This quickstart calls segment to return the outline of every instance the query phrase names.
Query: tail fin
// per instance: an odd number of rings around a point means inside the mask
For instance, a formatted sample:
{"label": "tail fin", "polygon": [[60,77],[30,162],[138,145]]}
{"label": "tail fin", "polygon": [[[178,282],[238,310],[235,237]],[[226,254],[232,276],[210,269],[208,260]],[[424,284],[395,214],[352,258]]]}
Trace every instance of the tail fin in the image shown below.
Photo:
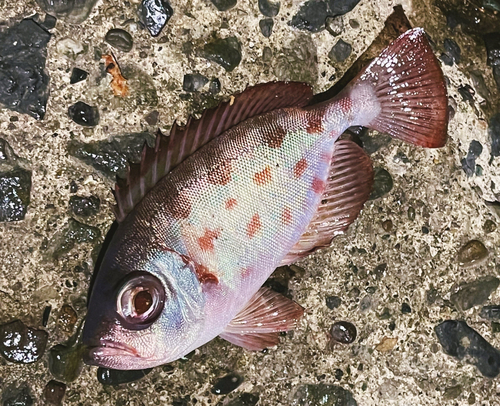
{"label": "tail fin", "polygon": [[432,148],[441,147],[446,143],[447,133],[448,112],[446,87],[440,66],[427,40],[423,29],[415,28],[404,33],[393,42],[376,58],[370,63],[350,85],[351,97],[355,103],[357,94],[359,98],[366,97],[366,84],[370,85],[370,96],[377,98],[372,102],[376,107],[372,116],[368,118],[365,114],[363,125],[381,132],[387,133],[397,138],[415,145]]}

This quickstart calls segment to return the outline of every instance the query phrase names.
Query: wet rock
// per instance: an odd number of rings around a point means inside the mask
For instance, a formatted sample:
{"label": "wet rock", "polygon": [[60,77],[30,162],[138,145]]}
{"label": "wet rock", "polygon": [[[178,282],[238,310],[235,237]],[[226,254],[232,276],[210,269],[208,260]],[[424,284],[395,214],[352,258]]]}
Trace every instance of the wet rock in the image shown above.
{"label": "wet rock", "polygon": [[210,0],[219,11],[226,11],[232,8],[237,4],[237,0]]}
{"label": "wet rock", "polygon": [[62,307],[59,313],[57,323],[60,329],[66,333],[73,333],[74,328],[78,320],[77,314],[73,307],[65,303]]}
{"label": "wet rock", "polygon": [[215,78],[210,81],[209,88],[210,93],[214,95],[219,93],[221,90],[221,84],[219,79],[217,78]]}
{"label": "wet rock", "polygon": [[444,352],[449,355],[473,365],[477,367],[480,373],[487,377],[492,378],[496,377],[500,372],[500,353],[492,346],[478,333],[463,321],[457,320],[447,320],[435,327],[435,331]]}
{"label": "wet rock", "polygon": [[283,48],[275,60],[275,65],[274,72],[278,79],[282,81],[297,81],[312,84],[317,81],[317,57],[316,46],[309,35],[299,33],[296,37],[287,47]]}
{"label": "wet rock", "polygon": [[271,37],[273,26],[274,26],[274,22],[272,18],[264,18],[266,19],[262,19],[259,21],[259,25],[262,35],[267,38]]}
{"label": "wet rock", "polygon": [[487,52],[487,62],[489,66],[500,66],[500,32],[493,32],[487,34],[483,36]]}
{"label": "wet rock", "polygon": [[61,237],[53,254],[54,258],[57,259],[71,250],[77,244],[88,242],[97,242],[101,235],[100,230],[96,227],[90,226],[79,222],[73,219],[70,219],[67,227],[63,232]]}
{"label": "wet rock", "polygon": [[489,123],[488,132],[489,136],[491,140],[491,158],[495,157],[500,156],[500,112],[491,118]]}
{"label": "wet rock", "polygon": [[56,17],[72,24],[79,24],[85,20],[89,15],[97,1],[98,0],[35,0],[38,4],[45,12],[56,16]]}
{"label": "wet rock", "polygon": [[33,406],[34,402],[29,390],[27,386],[23,385],[18,388],[3,388],[2,399],[2,406]]}
{"label": "wet rock", "polygon": [[248,393],[242,393],[227,403],[226,406],[254,406],[258,403],[259,399],[259,395],[258,394]]}
{"label": "wet rock", "polygon": [[189,92],[193,92],[201,90],[206,83],[208,83],[209,79],[202,75],[198,73],[193,73],[195,74],[188,74],[184,75],[183,84],[183,90]]}
{"label": "wet rock", "polygon": [[5,222],[24,220],[30,202],[31,180],[31,171],[18,167],[16,169],[4,172],[0,172],[0,221]]}
{"label": "wet rock", "polygon": [[140,370],[117,370],[99,367],[97,371],[97,378],[99,382],[103,385],[114,385],[112,386],[133,382],[141,379],[147,375],[153,370],[152,368]]}
{"label": "wet rock", "polygon": [[500,305],[492,305],[488,306],[485,306],[481,309],[480,316],[486,319],[493,320],[500,320]]}
{"label": "wet rock", "polygon": [[341,39],[340,38],[334,46],[333,46],[328,55],[328,56],[332,62],[337,63],[338,63],[342,62],[348,58],[352,51],[352,46]]}
{"label": "wet rock", "polygon": [[82,358],[86,348],[76,342],[76,335],[64,344],[58,344],[54,346],[49,350],[48,363],[49,371],[56,379],[67,383],[75,381],[81,373],[83,366],[83,362]]}
{"label": "wet rock", "polygon": [[86,80],[88,76],[88,72],[85,71],[81,69],[74,67],[76,68],[73,68],[70,79],[70,84],[74,84],[79,82],[82,81]]}
{"label": "wet rock", "polygon": [[241,53],[241,45],[236,37],[230,37],[223,39],[217,39],[205,45],[203,49],[199,51],[199,56],[216,63],[222,66],[225,70],[229,72],[235,69],[241,61],[242,56]]}
{"label": "wet rock", "polygon": [[88,127],[92,127],[96,126],[99,122],[99,112],[96,106],[91,106],[81,101],[77,102],[68,108],[68,114],[71,119],[76,123],[80,125]]}
{"label": "wet rock", "polygon": [[42,317],[42,326],[46,327],[47,326],[51,311],[52,307],[49,305],[50,306],[46,306],[44,309]]}
{"label": "wet rock", "polygon": [[339,386],[320,383],[321,384],[307,384],[299,386],[290,396],[290,406],[296,406],[357,406],[357,403],[350,391],[346,390]]}
{"label": "wet rock", "polygon": [[46,385],[44,389],[44,396],[46,404],[58,406],[62,404],[62,401],[64,397],[66,389],[66,385],[64,383],[58,382],[54,380],[50,380]]}
{"label": "wet rock", "polygon": [[496,223],[491,220],[487,219],[489,220],[486,220],[483,226],[483,229],[486,234],[493,232],[497,229]]}
{"label": "wet rock", "polygon": [[290,23],[293,27],[303,30],[314,32],[322,31],[325,27],[325,19],[328,17],[333,17],[345,14],[353,9],[358,4],[359,0],[330,0],[326,1],[320,0],[310,0],[302,4],[296,15],[292,19]]}
{"label": "wet rock", "polygon": [[243,377],[235,373],[231,373],[219,379],[214,385],[211,390],[212,393],[219,395],[227,394],[238,388],[243,381]]}
{"label": "wet rock", "polygon": [[150,146],[154,146],[154,136],[148,133],[138,133],[116,137],[109,141],[101,141],[88,143],[84,143],[77,141],[71,141],[68,146],[68,150],[69,154],[92,166],[114,181],[116,176],[124,177],[126,173],[128,162],[139,163],[143,146],[147,142]]}
{"label": "wet rock", "polygon": [[389,172],[383,168],[377,167],[379,168],[374,168],[374,181],[371,194],[368,200],[374,200],[379,198],[385,195],[391,191],[393,186],[393,181],[391,176]]}
{"label": "wet rock", "polygon": [[336,296],[330,296],[326,297],[326,306],[330,309],[332,310],[339,307],[340,306],[342,302],[340,297]]}
{"label": "wet rock", "polygon": [[488,251],[482,242],[475,240],[471,240],[462,247],[460,249],[457,256],[457,259],[460,265],[467,266],[471,266],[481,262],[482,260],[486,259],[488,255]]}
{"label": "wet rock", "polygon": [[477,157],[479,157],[482,152],[483,148],[480,142],[473,140],[470,144],[467,156],[461,160],[462,168],[467,175],[469,177],[475,174],[476,169],[476,165],[475,161]]}
{"label": "wet rock", "polygon": [[82,217],[88,217],[97,214],[100,208],[100,199],[96,196],[90,196],[86,197],[82,196],[71,196],[69,202],[69,206],[71,211],[75,214]]}
{"label": "wet rock", "polygon": [[139,12],[142,21],[152,36],[155,37],[159,35],[173,14],[173,10],[167,0],[142,0],[141,4],[139,8]]}
{"label": "wet rock", "polygon": [[352,323],[345,321],[338,321],[340,322],[335,322],[332,326],[330,331],[331,339],[336,342],[343,344],[348,344],[352,343],[356,339],[357,333],[356,327]]}
{"label": "wet rock", "polygon": [[0,103],[11,110],[26,114],[38,120],[43,119],[46,111],[46,106],[49,95],[49,77],[45,69],[47,52],[46,47],[52,35],[31,19],[25,19],[18,24],[0,33],[0,53],[1,57],[0,72]]}
{"label": "wet rock", "polygon": [[412,313],[411,312],[411,308],[407,303],[403,303],[401,308],[401,312],[404,314]]}
{"label": "wet rock", "polygon": [[105,37],[105,41],[110,45],[115,48],[123,52],[130,52],[133,46],[133,40],[131,35],[126,31],[122,29],[116,29],[116,28],[108,31]]}
{"label": "wet rock", "polygon": [[258,6],[260,11],[264,16],[269,17],[274,17],[279,14],[280,6],[280,2],[278,1],[275,2],[270,0],[258,0]]}
{"label": "wet rock", "polygon": [[159,113],[156,109],[145,116],[144,119],[148,125],[153,126],[154,126],[158,123],[159,117]]}
{"label": "wet rock", "polygon": [[0,326],[0,354],[7,360],[11,362],[22,363],[26,364],[38,361],[44,354],[48,338],[48,333],[43,330],[39,330],[28,327],[18,319]]}
{"label": "wet rock", "polygon": [[472,282],[460,285],[455,293],[451,294],[450,300],[460,309],[464,311],[469,309],[475,306],[480,305],[487,301],[489,297],[498,287],[500,283],[500,280],[492,276],[487,276],[478,279]]}
{"label": "wet rock", "polygon": [[459,94],[461,95],[463,100],[469,102],[473,102],[474,98],[475,92],[470,85],[466,84],[466,85],[459,87],[458,90]]}
{"label": "wet rock", "polygon": [[343,21],[341,17],[327,17],[325,21],[325,25],[327,30],[331,35],[336,36],[340,35],[343,31]]}
{"label": "wet rock", "polygon": [[460,61],[461,54],[461,50],[459,46],[453,39],[447,38],[444,41],[444,47],[446,55],[450,58],[451,62],[451,66],[454,63],[458,64]]}

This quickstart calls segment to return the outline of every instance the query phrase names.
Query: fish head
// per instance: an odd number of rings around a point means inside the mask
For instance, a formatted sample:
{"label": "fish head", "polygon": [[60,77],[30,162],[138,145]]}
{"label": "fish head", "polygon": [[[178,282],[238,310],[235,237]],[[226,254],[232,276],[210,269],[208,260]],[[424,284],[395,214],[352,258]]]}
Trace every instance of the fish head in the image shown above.
{"label": "fish head", "polygon": [[203,327],[203,297],[199,281],[191,263],[175,251],[160,249],[143,248],[144,254],[138,256],[128,250],[116,249],[109,246],[97,275],[91,294],[83,334],[83,343],[88,349],[84,358],[87,364],[116,369],[144,369],[170,362],[183,356],[188,353]]}

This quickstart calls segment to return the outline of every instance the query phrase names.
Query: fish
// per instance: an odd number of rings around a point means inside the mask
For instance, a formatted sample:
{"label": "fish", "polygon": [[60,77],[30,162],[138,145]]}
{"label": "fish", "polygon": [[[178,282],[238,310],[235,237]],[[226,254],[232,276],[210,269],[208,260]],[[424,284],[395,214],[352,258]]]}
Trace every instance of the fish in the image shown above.
{"label": "fish", "polygon": [[357,217],[371,192],[373,173],[371,161],[362,148],[350,140],[339,138],[349,126],[365,126],[420,147],[439,148],[446,144],[448,116],[447,96],[443,73],[422,28],[415,28],[402,34],[365,67],[338,95],[329,100],[311,105],[312,89],[306,84],[290,82],[273,82],[250,87],[183,126],[173,125],[168,137],[158,133],[154,147],[144,146],[140,164],[130,165],[127,178],[118,180],[115,189],[117,226],[98,268],[91,289],[83,336],[86,363],[114,369],[144,369],[171,362],[182,357],[218,336],[248,350],[259,350],[279,344],[279,333],[297,328],[304,313],[302,306],[263,285],[276,267],[293,262],[330,243],[335,236],[344,232]]}

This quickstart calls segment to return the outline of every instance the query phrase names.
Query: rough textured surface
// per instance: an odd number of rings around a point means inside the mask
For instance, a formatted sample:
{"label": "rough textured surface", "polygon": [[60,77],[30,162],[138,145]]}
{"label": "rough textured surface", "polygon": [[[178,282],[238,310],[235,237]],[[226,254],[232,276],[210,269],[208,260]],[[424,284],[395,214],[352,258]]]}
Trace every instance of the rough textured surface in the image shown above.
{"label": "rough textured surface", "polygon": [[[350,392],[358,405],[498,405],[497,382],[483,376],[475,367],[459,361],[443,352],[433,328],[445,320],[462,319],[494,347],[500,348],[500,336],[494,326],[480,316],[481,305],[460,311],[449,299],[455,287],[489,275],[499,276],[499,229],[486,233],[483,227],[487,222],[500,223],[497,198],[500,193],[500,123],[499,94],[482,37],[487,32],[499,31],[498,14],[472,8],[476,1],[402,1],[411,24],[423,27],[434,42],[438,56],[445,52],[444,39],[453,39],[461,49],[460,62],[442,68],[449,81],[449,95],[454,114],[449,127],[449,143],[441,150],[422,150],[372,133],[362,138],[376,167],[384,168],[391,176],[393,188],[380,198],[368,202],[362,214],[345,235],[337,238],[331,246],[300,262],[305,271],[289,277],[284,286],[289,295],[307,309],[299,330],[283,337],[279,346],[264,353],[250,353],[218,339],[197,350],[191,357],[154,370],[140,381],[115,387],[99,384],[96,369],[86,366],[66,390],[64,405],[132,404],[203,405],[209,404],[254,404],[257,396],[259,406],[290,405],[294,394],[305,385],[333,385]],[[318,93],[331,87],[376,38],[396,1],[362,1],[350,12],[335,19],[335,37],[326,30],[317,33],[299,32],[288,24],[301,8],[300,2],[282,2],[270,39],[262,36],[258,22],[263,18],[256,1],[240,0],[234,8],[221,13],[207,0],[171,3],[175,13],[157,39],[138,24],[138,2],[109,1],[97,3],[88,19],[76,27],[58,19],[47,47],[50,96],[43,121],[0,108],[0,131],[18,156],[28,159],[32,173],[31,203],[24,220],[0,224],[0,320],[2,324],[17,318],[36,328],[47,305],[59,310],[68,302],[83,318],[87,291],[100,240],[80,243],[54,261],[52,241],[64,231],[72,215],[67,206],[76,184],[79,196],[97,196],[102,203],[99,212],[83,222],[100,230],[103,237],[113,221],[111,188],[117,171],[123,169],[128,157],[115,152],[122,146],[137,158],[144,139],[128,138],[122,134],[155,133],[157,125],[166,133],[174,121],[186,122],[188,115],[214,103],[214,94],[204,93],[183,100],[183,76],[196,71],[208,78],[219,78],[220,99],[243,90],[247,85],[286,78],[310,82]],[[0,361],[2,401],[23,397],[28,404],[42,405],[45,385],[53,378],[47,368],[47,353],[41,361],[26,366]],[[242,60],[231,72],[193,52],[214,39],[235,36],[241,45]],[[101,55],[114,51],[132,90],[126,98],[114,97],[100,61]],[[11,26],[36,12],[43,13],[35,1],[9,2],[0,0],[0,19]],[[100,123],[91,129],[79,126],[67,116],[68,107],[80,100],[100,108]],[[349,321],[357,327],[358,338],[351,345],[330,347],[328,334],[332,323],[339,320]],[[456,258],[461,247],[471,240],[480,240],[490,254],[481,262],[469,267],[460,266]],[[108,30],[121,27],[133,35],[133,49],[125,54],[111,48],[103,41]],[[221,396],[209,392],[217,379],[234,371],[246,379],[233,393]],[[461,163],[474,139],[482,145],[484,151],[474,159],[483,171],[467,177]],[[352,45],[352,53],[344,62],[332,65],[327,55],[339,38]],[[57,327],[58,310],[53,311],[47,322],[50,348],[66,340]],[[70,85],[70,72],[75,65],[89,73],[87,80]],[[476,91],[471,102],[464,102],[457,89],[467,84]],[[398,340],[388,353],[374,349],[386,337]],[[67,154],[74,144],[87,151],[85,161]],[[500,293],[497,288],[483,305],[500,305]],[[339,296],[339,306],[327,307],[326,297]],[[389,219],[394,226],[389,231],[381,225]],[[403,303],[410,305],[411,313],[401,312]],[[352,28],[348,20],[358,20],[360,28]],[[28,388],[21,394],[16,388]]]}

